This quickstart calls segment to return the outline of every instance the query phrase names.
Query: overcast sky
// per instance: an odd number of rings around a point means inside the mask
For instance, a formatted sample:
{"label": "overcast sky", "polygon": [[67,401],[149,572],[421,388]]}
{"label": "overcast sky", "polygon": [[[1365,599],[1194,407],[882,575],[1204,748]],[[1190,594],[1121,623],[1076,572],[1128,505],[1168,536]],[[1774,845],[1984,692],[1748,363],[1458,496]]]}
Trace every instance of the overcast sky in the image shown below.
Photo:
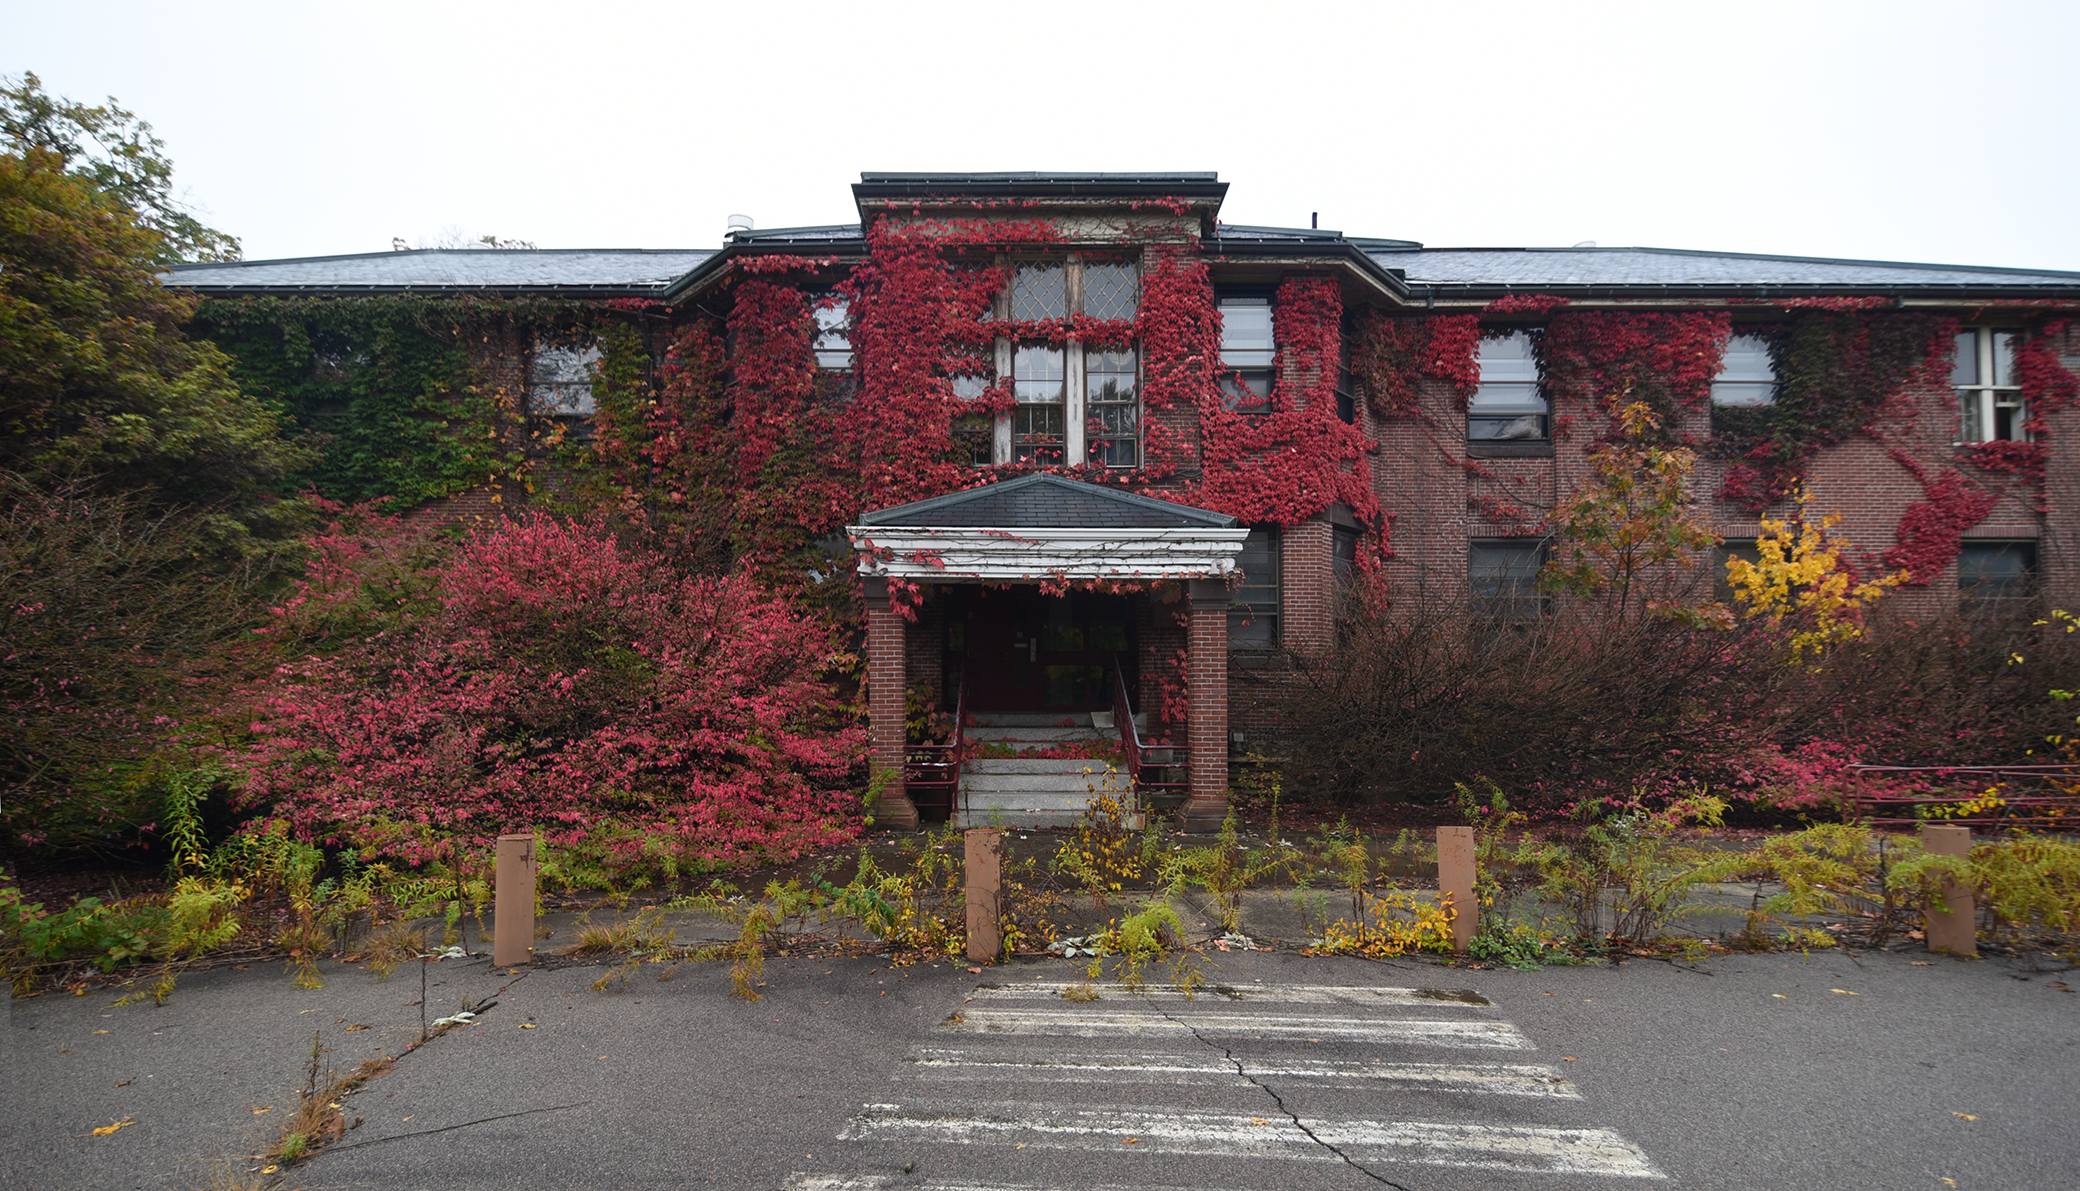
{"label": "overcast sky", "polygon": [[1440,246],[1599,243],[2080,270],[2072,112],[2080,55],[2080,3],[1436,3],[1058,3],[524,4],[53,3],[0,0],[0,73],[38,72],[50,90],[89,102],[111,95],[154,124],[178,166],[177,183],[209,223],[243,238],[248,258],[376,251],[457,232],[529,239],[544,248],[715,246],[734,211],[767,227],[852,221],[849,185],[862,170],[1215,170],[1231,185],[1227,221],[1331,228]]}

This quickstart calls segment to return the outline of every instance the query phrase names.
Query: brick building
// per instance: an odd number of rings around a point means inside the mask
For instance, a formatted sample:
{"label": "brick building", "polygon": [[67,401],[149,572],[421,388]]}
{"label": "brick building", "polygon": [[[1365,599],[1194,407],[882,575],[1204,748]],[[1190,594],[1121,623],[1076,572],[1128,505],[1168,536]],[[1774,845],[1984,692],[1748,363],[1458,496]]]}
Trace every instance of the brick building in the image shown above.
{"label": "brick building", "polygon": [[[1532,584],[1551,546],[1545,515],[1584,480],[1617,398],[1660,400],[1670,436],[1700,451],[1696,489],[1727,552],[1742,550],[1796,479],[1865,563],[1914,569],[1901,597],[1935,609],[1955,601],[2080,597],[2080,412],[2071,393],[2080,337],[2060,312],[2080,300],[2080,273],[1629,248],[1445,249],[1316,229],[1238,227],[1218,221],[1226,186],[1212,175],[867,175],[853,189],[860,223],[770,231],[734,225],[719,250],[432,250],[176,267],[169,281],[216,299],[423,296],[541,299],[641,314],[641,340],[655,362],[677,327],[716,325],[733,369],[745,350],[734,317],[748,285],[785,283],[800,319],[800,367],[820,374],[819,400],[863,412],[918,390],[954,411],[929,457],[957,456],[958,477],[903,486],[900,476],[814,532],[826,550],[840,533],[859,563],[883,816],[899,822],[956,812],[953,798],[926,790],[905,726],[905,693],[918,687],[963,713],[1112,723],[1147,789],[1185,792],[1188,821],[1219,822],[1233,749],[1267,726],[1259,702],[1285,655],[1334,649],[1338,590],[1361,556],[1380,559],[1392,587],[1501,610],[1538,604]],[[995,284],[927,361],[928,391],[899,376],[902,329],[864,334],[862,306],[899,264],[875,228],[944,238],[947,275],[994,268]],[[515,394],[514,425],[552,421],[578,442],[594,410],[592,349],[522,331],[478,338],[470,349],[481,385]],[[528,486],[505,478],[450,493],[436,506],[480,516],[525,503]],[[1254,434],[1283,417],[1291,433],[1227,455],[1221,437]],[[1182,275],[1203,295],[1155,309],[1157,290]],[[730,416],[749,416],[740,373]]]}

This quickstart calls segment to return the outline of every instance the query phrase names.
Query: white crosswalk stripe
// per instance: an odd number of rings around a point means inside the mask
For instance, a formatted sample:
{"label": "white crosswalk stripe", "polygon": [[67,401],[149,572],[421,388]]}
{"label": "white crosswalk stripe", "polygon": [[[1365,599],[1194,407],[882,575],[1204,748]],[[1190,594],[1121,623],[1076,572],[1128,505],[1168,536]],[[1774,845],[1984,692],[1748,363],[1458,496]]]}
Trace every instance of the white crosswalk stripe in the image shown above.
{"label": "white crosswalk stripe", "polygon": [[[964,1041],[916,1050],[893,1079],[926,1098],[863,1106],[838,1136],[845,1142],[947,1147],[988,1147],[1005,1162],[1009,1152],[1081,1151],[1099,1175],[1124,1162],[1118,1176],[1079,1185],[1087,1191],[1166,1191],[1129,1179],[1136,1157],[1351,1164],[1363,1170],[1412,1164],[1547,1175],[1666,1179],[1647,1154],[1609,1128],[1569,1128],[1551,1115],[1583,1097],[1555,1068],[1535,1063],[1447,1062],[1450,1050],[1529,1051],[1537,1047],[1485,997],[1471,990],[1317,985],[1212,986],[1190,995],[1175,987],[1037,981],[980,985],[935,1031]],[[879,1175],[807,1172],[794,1175],[787,1191],[873,1191],[900,1186],[942,1191],[1056,1191],[1052,1185],[963,1181],[950,1174],[922,1182]],[[1150,1103],[1152,1087],[1197,1086],[1190,1109]],[[1424,1120],[1381,1119],[1380,1108],[1403,1097]],[[1081,1049],[1084,1039],[1128,1039],[1147,1048]],[[1004,1098],[980,1094],[994,1084]]]}
{"label": "white crosswalk stripe", "polygon": [[974,1001],[1067,1001],[1064,994],[1093,993],[1099,1002],[1166,1002],[1189,1001],[1203,1005],[1241,1001],[1276,1005],[1297,1004],[1309,1005],[1326,1004],[1429,1007],[1444,1006],[1492,1007],[1492,1002],[1473,990],[1350,986],[1295,985],[1207,985],[1189,992],[1175,985],[1148,985],[1138,990],[1114,983],[1038,982],[979,986],[972,995]]}
{"label": "white crosswalk stripe", "polygon": [[1136,1146],[1139,1153],[1338,1162],[1369,1159],[1540,1173],[1568,1173],[1663,1178],[1645,1154],[1610,1130],[1351,1120],[1295,1120],[1287,1116],[1104,1108],[1069,1108],[1047,1104],[1004,1103],[985,1113],[966,1112],[953,1105],[869,1105],[840,1133],[840,1140],[918,1139],[948,1144],[994,1144],[1059,1149]]}
{"label": "white crosswalk stripe", "polygon": [[898,1077],[933,1082],[1056,1082],[1088,1084],[1108,1078],[1126,1082],[1252,1087],[1260,1079],[1311,1081],[1322,1087],[1349,1088],[1407,1085],[1436,1090],[1578,1099],[1580,1093],[1553,1068],[1538,1065],[1411,1063],[1405,1062],[1287,1059],[1275,1061],[1232,1060],[1213,1054],[1078,1054],[1058,1052],[1024,1052],[982,1055],[960,1050],[928,1049],[916,1053],[910,1071]]}
{"label": "white crosswalk stripe", "polygon": [[1494,1049],[1529,1049],[1533,1045],[1511,1023],[1424,1019],[1370,1020],[1364,1018],[1198,1013],[1182,1018],[1150,1013],[1077,1010],[1034,1013],[980,1010],[957,1014],[945,1027],[958,1032],[1026,1036],[1065,1036],[1087,1038],[1115,1036],[1259,1040],[1327,1039],[1377,1043],[1421,1044]]}

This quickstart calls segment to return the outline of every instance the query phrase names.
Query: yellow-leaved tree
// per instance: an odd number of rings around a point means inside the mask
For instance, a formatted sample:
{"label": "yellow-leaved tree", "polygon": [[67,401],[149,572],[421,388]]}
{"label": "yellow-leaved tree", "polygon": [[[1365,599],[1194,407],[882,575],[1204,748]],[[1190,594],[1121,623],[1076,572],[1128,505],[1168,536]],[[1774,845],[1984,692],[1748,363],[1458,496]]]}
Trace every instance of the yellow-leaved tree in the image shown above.
{"label": "yellow-leaved tree", "polygon": [[1791,493],[1799,511],[1793,519],[1762,519],[1755,562],[1733,556],[1726,563],[1734,600],[1744,618],[1765,620],[1771,628],[1791,627],[1790,665],[1814,665],[1828,648],[1861,637],[1863,613],[1910,575],[1904,570],[1860,582],[1840,563],[1844,544],[1828,533],[1841,519],[1838,513],[1826,513],[1816,520],[1809,515],[1807,494],[1801,485]]}

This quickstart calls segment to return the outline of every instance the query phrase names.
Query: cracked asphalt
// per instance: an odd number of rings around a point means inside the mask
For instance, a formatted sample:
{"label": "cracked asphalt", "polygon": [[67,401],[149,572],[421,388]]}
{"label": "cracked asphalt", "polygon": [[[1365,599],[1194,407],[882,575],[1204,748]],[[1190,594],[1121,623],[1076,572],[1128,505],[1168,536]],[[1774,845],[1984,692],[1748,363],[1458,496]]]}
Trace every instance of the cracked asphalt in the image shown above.
{"label": "cracked asphalt", "polygon": [[[962,1032],[948,1017],[980,1008],[979,985],[1074,979],[1074,966],[1057,960],[969,973],[962,964],[895,968],[875,959],[770,959],[760,1002],[732,999],[724,966],[689,966],[661,984],[652,970],[603,994],[587,991],[601,967],[494,973],[483,960],[428,964],[424,1007],[414,966],[381,984],[361,969],[328,964],[326,989],[293,990],[278,965],[188,975],[166,1006],[109,1007],[112,995],[42,997],[11,1002],[0,1167],[8,1189],[201,1187],[211,1155],[248,1155],[293,1100],[314,1031],[338,1070],[401,1048],[428,1014],[495,1000],[472,1024],[436,1039],[344,1103],[356,1126],[339,1146],[288,1172],[281,1188],[743,1187],[748,1188],[1006,1187],[1559,1188],[1659,1185],[1730,1189],[2067,1188],[2080,1184],[2080,1002],[2063,974],[1926,956],[1834,953],[1717,958],[1694,970],[1654,961],[1530,972],[1243,953],[1212,956],[1209,979],[1263,992],[1261,999],[1033,1004],[1148,1020],[1115,1036]],[[1281,1006],[1276,989],[1298,986],[1472,988],[1493,1006],[1363,1011],[1369,1019],[1477,1020],[1522,1036],[1522,1049],[1470,1051],[1253,1025],[1312,1021],[1330,1008]],[[1458,1163],[1389,1144],[1413,1127],[1428,1137],[1617,1139],[1645,1158],[1648,1174]],[[1460,1063],[1549,1066],[1576,1095],[1477,1095],[1439,1083],[1322,1078],[1384,1062],[1425,1069]],[[1283,1149],[1226,1128],[1235,1121],[1296,1139]],[[961,1083],[959,1062],[1017,1054]],[[919,1061],[926,1051],[957,1055],[937,1069]],[[127,1118],[136,1123],[98,1138],[90,1130]],[[1094,1057],[1120,1070],[1086,1078]]]}

